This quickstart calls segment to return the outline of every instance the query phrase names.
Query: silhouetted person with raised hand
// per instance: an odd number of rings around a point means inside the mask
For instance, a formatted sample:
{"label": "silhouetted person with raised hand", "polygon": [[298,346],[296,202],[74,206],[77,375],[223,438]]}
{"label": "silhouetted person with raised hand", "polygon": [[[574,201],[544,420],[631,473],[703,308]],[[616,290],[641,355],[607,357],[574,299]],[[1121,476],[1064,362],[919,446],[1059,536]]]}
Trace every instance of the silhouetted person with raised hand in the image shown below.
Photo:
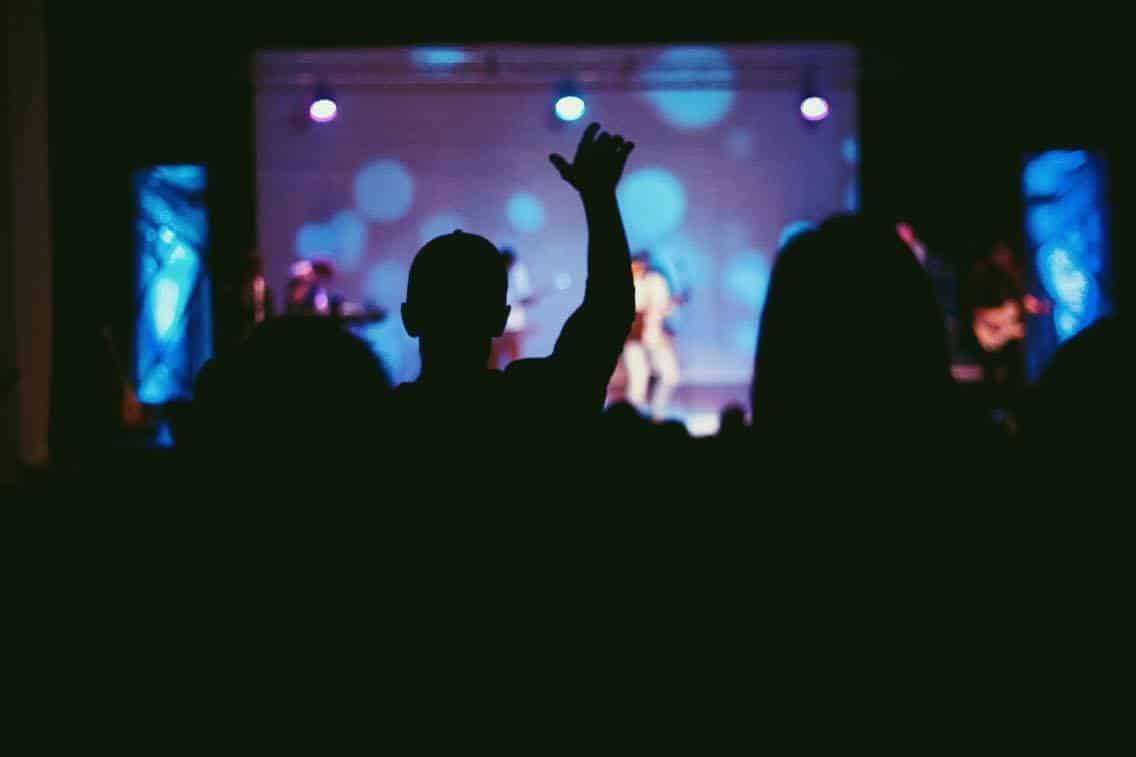
{"label": "silhouetted person with raised hand", "polygon": [[588,225],[587,280],[583,302],[567,321],[549,358],[517,360],[502,371],[486,369],[492,339],[502,334],[508,316],[506,267],[499,251],[485,238],[459,231],[432,239],[418,252],[410,270],[402,318],[408,334],[419,339],[422,368],[418,380],[397,387],[392,404],[402,450],[411,462],[476,460],[486,456],[507,457],[528,452],[538,461],[551,445],[573,443],[581,431],[600,417],[609,380],[635,315],[628,246],[614,192],[633,144],[602,131],[593,123],[584,132],[572,162],[554,153],[550,162],[581,196]]}

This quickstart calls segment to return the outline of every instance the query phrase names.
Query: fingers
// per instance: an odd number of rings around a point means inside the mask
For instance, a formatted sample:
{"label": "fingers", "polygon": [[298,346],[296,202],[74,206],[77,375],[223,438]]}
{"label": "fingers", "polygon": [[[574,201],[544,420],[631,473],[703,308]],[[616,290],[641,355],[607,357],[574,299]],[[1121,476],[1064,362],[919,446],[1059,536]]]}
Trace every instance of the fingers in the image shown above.
{"label": "fingers", "polygon": [[549,156],[549,160],[565,180],[569,180],[569,165],[564,157],[555,153]]}
{"label": "fingers", "polygon": [[619,171],[622,172],[624,166],[630,153],[631,153],[635,146],[633,142],[626,142],[621,145],[617,151],[617,162]]}
{"label": "fingers", "polygon": [[618,181],[630,152],[634,149],[634,144],[625,140],[621,135],[600,131],[600,124],[592,122],[585,130],[579,142],[573,161],[570,163],[561,155],[554,153],[548,157],[563,179],[581,191],[588,187],[599,187],[611,185]]}
{"label": "fingers", "polygon": [[578,144],[574,160],[578,161],[584,153],[591,145],[600,127],[599,123],[593,121],[584,131]]}

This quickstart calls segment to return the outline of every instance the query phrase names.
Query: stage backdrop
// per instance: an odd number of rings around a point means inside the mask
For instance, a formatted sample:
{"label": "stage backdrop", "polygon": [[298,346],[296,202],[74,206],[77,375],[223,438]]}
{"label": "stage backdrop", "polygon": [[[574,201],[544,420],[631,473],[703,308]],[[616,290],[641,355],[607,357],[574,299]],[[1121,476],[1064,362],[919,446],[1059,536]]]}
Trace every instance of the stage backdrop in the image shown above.
{"label": "stage backdrop", "polygon": [[[856,54],[844,46],[686,47],[643,48],[425,48],[322,52],[265,52],[256,59],[256,126],[259,240],[271,287],[281,294],[289,263],[300,257],[331,256],[340,270],[332,288],[355,302],[371,301],[391,311],[387,322],[362,329],[397,381],[411,380],[418,374],[417,347],[397,318],[410,262],[423,242],[458,228],[516,248],[542,298],[531,310],[526,355],[545,355],[584,291],[586,234],[580,202],[546,159],[553,150],[570,157],[582,129],[592,120],[637,142],[618,194],[633,249],[649,250],[674,287],[690,295],[675,319],[684,385],[738,385],[750,382],[759,315],[776,249],[797,229],[858,205]],[[551,115],[557,85],[569,80],[579,87],[588,111],[574,123],[560,123]],[[319,125],[308,120],[307,108],[318,83],[332,86],[339,111],[335,121]],[[817,125],[807,125],[798,113],[803,92],[810,86],[829,100],[832,115]]]}

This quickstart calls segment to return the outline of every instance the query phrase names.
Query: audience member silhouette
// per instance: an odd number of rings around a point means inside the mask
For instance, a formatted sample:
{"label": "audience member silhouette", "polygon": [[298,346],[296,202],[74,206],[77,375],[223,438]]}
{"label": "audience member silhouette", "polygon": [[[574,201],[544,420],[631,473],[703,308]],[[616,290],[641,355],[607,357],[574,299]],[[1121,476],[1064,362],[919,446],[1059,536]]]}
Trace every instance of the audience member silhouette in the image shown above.
{"label": "audience member silhouette", "polygon": [[921,450],[951,434],[955,397],[944,326],[931,283],[922,267],[892,229],[855,216],[839,216],[792,239],[782,251],[774,267],[761,323],[752,392],[754,424],[761,441],[785,450],[813,449],[826,452],[865,453],[885,447],[891,450]]}
{"label": "audience member silhouette", "polygon": [[[198,376],[193,414],[185,424],[189,449],[229,468],[260,460],[270,460],[281,466],[341,460],[335,467],[344,469],[374,444],[370,441],[381,425],[378,413],[391,385],[384,369],[367,344],[328,318],[288,316],[265,322],[238,349],[210,361]],[[272,477],[270,471],[260,470],[255,475]]]}
{"label": "audience member silhouette", "polygon": [[1023,433],[1031,456],[1068,466],[1072,461],[1092,461],[1093,476],[1098,479],[1111,468],[1112,475],[1120,472],[1107,461],[1110,450],[1118,451],[1116,430],[1126,428],[1131,416],[1130,399],[1132,380],[1130,364],[1119,358],[1127,344],[1123,320],[1118,316],[1101,318],[1062,345],[1040,379],[1024,423]]}
{"label": "audience member silhouette", "polygon": [[748,428],[745,415],[745,410],[742,406],[735,404],[730,404],[721,411],[720,415],[719,436],[732,438],[742,436],[747,432]]}
{"label": "audience member silhouette", "polygon": [[600,417],[606,389],[634,316],[634,300],[627,242],[614,193],[633,144],[591,125],[585,130],[571,164],[556,153],[549,158],[564,180],[580,193],[588,225],[587,280],[583,302],[566,323],[549,358],[517,360],[502,371],[486,369],[492,339],[501,334],[510,310],[506,303],[506,269],[500,252],[486,239],[460,230],[431,240],[417,254],[411,266],[402,316],[407,332],[419,340],[422,368],[418,380],[396,387],[392,409],[404,450],[414,459],[450,454],[477,457],[493,454],[506,460],[524,450],[546,449],[545,444],[568,439]]}

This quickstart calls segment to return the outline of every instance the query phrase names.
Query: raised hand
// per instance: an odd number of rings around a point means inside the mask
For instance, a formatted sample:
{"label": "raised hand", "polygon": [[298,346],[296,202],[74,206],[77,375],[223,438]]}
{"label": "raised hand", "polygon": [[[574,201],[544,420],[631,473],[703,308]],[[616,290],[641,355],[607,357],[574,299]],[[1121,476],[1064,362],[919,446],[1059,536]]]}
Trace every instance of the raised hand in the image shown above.
{"label": "raised hand", "polygon": [[634,147],[634,143],[625,140],[620,136],[601,132],[599,123],[592,123],[585,129],[571,164],[559,154],[550,154],[550,160],[563,178],[583,195],[613,192],[621,176],[628,156]]}

